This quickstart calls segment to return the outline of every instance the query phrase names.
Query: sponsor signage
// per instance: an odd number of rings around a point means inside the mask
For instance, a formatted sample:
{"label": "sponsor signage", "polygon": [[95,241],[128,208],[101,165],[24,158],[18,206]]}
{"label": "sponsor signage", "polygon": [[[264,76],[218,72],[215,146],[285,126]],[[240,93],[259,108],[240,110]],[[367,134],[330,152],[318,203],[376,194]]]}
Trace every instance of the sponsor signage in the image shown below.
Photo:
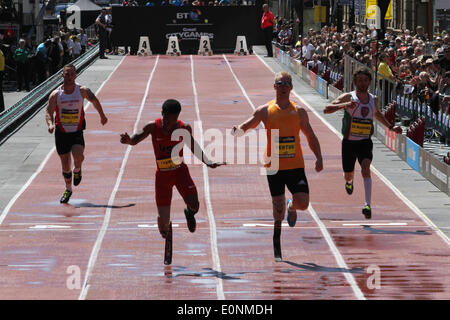
{"label": "sponsor signage", "polygon": [[149,36],[153,53],[165,53],[169,37],[176,36],[179,40],[180,50],[184,53],[192,53],[197,54],[200,38],[208,35],[213,51],[221,52],[233,52],[237,35],[245,35],[250,49],[252,45],[264,45],[263,34],[260,29],[261,8],[254,6],[238,6],[222,7],[206,6],[189,8],[177,7],[113,7],[113,13],[115,26],[114,31],[114,42],[119,46],[138,46],[140,36]]}
{"label": "sponsor signage", "polygon": [[409,138],[406,138],[406,160],[407,162],[414,170],[419,171],[419,145],[418,145]]}

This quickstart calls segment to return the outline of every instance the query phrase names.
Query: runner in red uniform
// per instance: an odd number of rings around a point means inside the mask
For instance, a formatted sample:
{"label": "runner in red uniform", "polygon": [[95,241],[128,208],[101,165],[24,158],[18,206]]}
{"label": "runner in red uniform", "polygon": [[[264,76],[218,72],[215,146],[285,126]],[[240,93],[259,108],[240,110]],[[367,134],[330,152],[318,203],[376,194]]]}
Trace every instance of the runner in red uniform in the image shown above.
{"label": "runner in red uniform", "polygon": [[[138,132],[130,137],[127,133],[121,134],[120,142],[124,144],[136,145],[151,134],[157,164],[157,168],[155,178],[155,195],[158,212],[158,223],[159,231],[164,239],[170,231],[170,207],[172,196],[172,189],[175,186],[186,203],[187,207],[184,211],[187,221],[188,227],[190,232],[195,232],[196,226],[196,222],[194,216],[199,210],[199,204],[197,190],[186,165],[183,161],[183,144],[187,143],[195,156],[209,167],[215,168],[223,163],[213,163],[206,157],[201,148],[192,136],[192,127],[177,119],[181,111],[181,104],[176,100],[170,99],[165,101],[162,107],[162,117],[146,125]],[[191,139],[187,142],[183,139]]]}

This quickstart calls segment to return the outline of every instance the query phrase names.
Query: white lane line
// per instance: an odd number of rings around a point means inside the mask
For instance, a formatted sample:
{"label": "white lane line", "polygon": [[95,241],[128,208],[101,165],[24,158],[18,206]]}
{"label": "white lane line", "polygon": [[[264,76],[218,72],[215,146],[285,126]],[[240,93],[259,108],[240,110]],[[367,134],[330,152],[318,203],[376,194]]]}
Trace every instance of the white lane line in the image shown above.
{"label": "white lane line", "polygon": [[341,225],[346,226],[405,226],[408,224],[406,223],[344,223]]}
{"label": "white lane line", "polygon": [[[335,258],[337,263],[341,269],[349,270],[348,266],[346,265],[345,261],[324,224],[320,219],[311,205],[309,205],[308,210],[311,215],[318,226],[319,226],[320,230],[333,254]],[[350,285],[357,299],[362,300],[367,300],[357,284],[352,274],[348,272],[343,272],[343,274]]]}
{"label": "white lane line", "polygon": [[[210,229],[209,227],[210,232],[212,256],[214,268],[215,272],[221,273],[221,269],[220,258],[218,251],[217,238],[217,233],[215,220],[210,197],[210,191],[208,169],[204,163],[202,167],[203,171],[204,185],[205,198],[207,209],[209,223]],[[191,77],[193,89],[195,109],[196,109],[197,118],[200,130],[200,145],[203,150],[204,148],[203,131],[198,101],[198,97],[194,75],[194,64],[192,55],[190,55],[191,65]],[[217,295],[219,300],[225,300],[225,297],[223,289],[223,283],[221,277],[216,277],[216,287]]]}
{"label": "white lane line", "polygon": [[31,229],[67,229],[72,228],[71,226],[55,225],[35,225],[28,228]]}
{"label": "white lane line", "polygon": [[[273,224],[254,223],[247,223],[249,224],[244,224],[241,226],[246,227],[273,227]],[[290,226],[286,223],[282,223],[282,226],[286,227]]]}
{"label": "white lane line", "polygon": [[[52,155],[56,149],[56,147],[53,147],[41,163],[35,172],[31,175],[29,179],[9,202],[2,212],[0,216],[0,225],[2,224],[8,214],[10,210],[17,200],[29,186],[33,181],[36,177],[43,169]],[[122,60],[116,66],[107,78],[101,85],[94,95],[97,95],[101,91],[104,85],[108,82],[111,77],[126,58],[122,58]],[[91,104],[92,103],[88,103],[85,108],[85,112]]]}
{"label": "white lane line", "polygon": [[[140,228],[158,228],[158,225],[156,224],[138,224],[137,227]],[[172,228],[179,227],[179,224],[172,224]]]}
{"label": "white lane line", "polygon": [[[398,198],[402,200],[417,216],[421,218],[424,223],[428,225],[431,229],[437,233],[446,244],[450,246],[450,238],[437,227],[416,205],[411,201],[380,172],[375,168],[372,163],[371,169],[392,191],[396,194]],[[292,91],[297,98],[312,112],[334,133],[342,140],[342,134],[338,131],[327,121],[308,103],[302,98],[294,91]],[[258,55],[256,55],[261,62],[273,73],[274,73],[270,66]]]}
{"label": "white lane line", "polygon": [[[314,210],[310,203],[308,210],[318,226],[336,260],[339,267],[345,270],[349,270],[342,256],[333,241],[325,226],[317,215]],[[352,274],[348,272],[342,272],[347,281],[350,285],[357,299],[362,300],[366,299],[364,295],[358,286]],[[228,64],[230,68],[231,69],[230,63]]]}
{"label": "white lane line", "polygon": [[244,96],[245,97],[252,108],[254,110],[256,109],[255,105],[253,103],[246,92],[246,91],[237,77],[234,72],[228,60],[225,55],[226,54],[223,54],[223,58],[227,64],[236,82],[240,88]]}
{"label": "white lane line", "polygon": [[[90,287],[89,281],[99,253],[101,246],[103,240],[109,225],[112,207],[114,203],[116,194],[118,190],[132,147],[131,145],[128,145],[121,166],[115,185],[108,202],[108,206],[105,215],[103,223],[92,251],[90,257],[88,264],[82,289],[79,296],[79,300],[84,300],[87,294]],[[137,117],[134,127],[133,132],[137,132],[137,127],[140,121],[142,113],[144,108],[151,82],[157,66],[159,59],[159,55],[158,55],[154,64],[154,66],[149,77],[145,91]]]}

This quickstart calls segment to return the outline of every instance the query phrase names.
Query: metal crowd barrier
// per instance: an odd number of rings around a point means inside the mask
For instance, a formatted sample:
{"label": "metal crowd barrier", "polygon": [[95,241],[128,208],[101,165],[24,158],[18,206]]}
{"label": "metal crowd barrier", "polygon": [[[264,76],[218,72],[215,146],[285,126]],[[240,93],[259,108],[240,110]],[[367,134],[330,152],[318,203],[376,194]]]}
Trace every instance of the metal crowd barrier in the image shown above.
{"label": "metal crowd barrier", "polygon": [[[450,166],[439,160],[435,156],[418,145],[409,138],[401,134],[397,134],[386,127],[374,118],[374,136],[384,143],[386,146],[394,152],[411,167],[435,185],[440,191],[444,192],[450,196]],[[329,100],[333,100],[344,92],[329,84],[318,75],[313,72],[302,65],[300,61],[292,59],[282,50],[274,45],[273,51],[275,57],[283,66],[287,66],[300,78],[307,82],[323,96]],[[419,116],[424,116],[426,120],[426,125],[433,125],[439,128],[449,130],[449,116],[441,113],[436,115],[432,112],[430,106],[423,104],[414,103],[409,97],[398,95],[392,95],[396,92],[395,91],[387,91],[392,98],[396,97],[398,105],[397,109],[400,115],[404,114],[412,117]],[[359,62],[347,60],[352,63],[346,70],[347,73],[344,77],[344,81],[349,78],[350,72],[361,65]],[[376,86],[376,77],[374,75],[371,87],[374,93],[378,93]],[[380,87],[378,97],[383,97],[384,91],[383,86]],[[347,86],[351,84],[347,80]],[[389,81],[387,78],[382,81]]]}
{"label": "metal crowd barrier", "polygon": [[[1,113],[0,114],[0,144],[4,142],[16,129],[25,123],[37,112],[44,106],[50,93],[62,84],[62,68],[42,83],[36,87],[27,95],[12,106]],[[98,57],[99,45],[97,44],[81,56],[71,62],[75,66],[78,73],[88,66]]]}

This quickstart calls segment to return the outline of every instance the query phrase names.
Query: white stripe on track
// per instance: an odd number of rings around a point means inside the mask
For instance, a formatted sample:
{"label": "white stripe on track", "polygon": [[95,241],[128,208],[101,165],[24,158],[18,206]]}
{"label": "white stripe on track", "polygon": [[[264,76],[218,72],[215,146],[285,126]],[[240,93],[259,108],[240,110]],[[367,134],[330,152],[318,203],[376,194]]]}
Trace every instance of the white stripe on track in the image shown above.
{"label": "white stripe on track", "polygon": [[[316,223],[319,227],[331,251],[334,256],[339,267],[344,270],[343,274],[347,281],[350,285],[357,299],[362,300],[366,299],[364,295],[358,286],[355,279],[351,273],[349,273],[348,268],[342,256],[333,241],[325,226],[320,219],[314,210],[310,203],[308,210]],[[227,62],[229,67],[236,80],[237,78],[232,70],[231,65]],[[269,69],[269,70],[273,72],[267,64],[265,64]],[[245,91],[245,90],[240,84],[241,90]]]}
{"label": "white stripe on track", "polygon": [[[84,281],[83,286],[78,299],[81,300],[85,300],[90,287],[89,281],[93,270],[105,235],[108,228],[111,215],[111,211],[115,200],[115,197],[121,182],[132,146],[128,145],[126,150],[116,182],[113,190],[110,196],[107,209],[105,213],[105,217],[96,241],[90,256]],[[137,117],[134,127],[133,132],[136,132],[138,127],[148,94],[149,88],[159,60],[159,55],[158,55],[154,64],[154,66],[149,77],[145,91]]]}
{"label": "white stripe on track", "polygon": [[[17,200],[29,186],[33,182],[36,177],[43,169],[55,150],[56,150],[56,147],[53,147],[46,156],[37,169],[30,177],[26,183],[22,187],[9,202],[2,212],[0,216],[0,225],[2,224],[8,214],[10,210]],[[103,87],[109,80],[124,60],[124,57],[116,66],[110,74],[95,93],[97,95]],[[88,103],[84,109],[86,111],[92,103]]]}
{"label": "white stripe on track", "polygon": [[[427,225],[448,245],[450,246],[450,238],[437,227],[424,213],[395,186],[380,172],[375,168],[372,163],[371,169],[407,206]],[[312,112],[334,133],[341,139],[343,138],[342,134],[337,130],[327,121],[308,103],[302,98],[294,91],[292,91],[297,98]],[[274,73],[270,66],[258,55],[256,55],[260,60],[270,71]]]}
{"label": "white stripe on track", "polygon": [[334,256],[339,267],[344,270],[343,274],[347,281],[350,285],[355,295],[358,300],[367,300],[357,284],[346,263],[339,250],[336,246],[333,240],[326,227],[320,219],[310,203],[308,210],[310,214],[316,223],[319,227],[321,232],[327,243]]}
{"label": "white stripe on track", "polygon": [[[221,269],[220,258],[218,251],[217,238],[217,232],[214,215],[211,202],[210,195],[208,168],[204,163],[201,169],[203,169],[204,185],[205,198],[207,209],[209,223],[210,229],[211,247],[214,270],[219,274],[221,273]],[[191,77],[193,89],[195,107],[200,130],[200,145],[203,151],[204,148],[203,131],[200,115],[198,100],[198,96],[196,87],[194,75],[194,67],[193,58],[190,54],[191,66]],[[217,295],[219,300],[225,300],[225,297],[223,289],[223,283],[221,277],[216,277],[216,287]]]}
{"label": "white stripe on track", "polygon": [[225,55],[226,54],[222,54],[223,58],[227,64],[236,82],[240,88],[244,96],[247,100],[254,111],[256,109],[255,105],[253,103],[246,92],[241,83],[235,74],[228,60]]}

